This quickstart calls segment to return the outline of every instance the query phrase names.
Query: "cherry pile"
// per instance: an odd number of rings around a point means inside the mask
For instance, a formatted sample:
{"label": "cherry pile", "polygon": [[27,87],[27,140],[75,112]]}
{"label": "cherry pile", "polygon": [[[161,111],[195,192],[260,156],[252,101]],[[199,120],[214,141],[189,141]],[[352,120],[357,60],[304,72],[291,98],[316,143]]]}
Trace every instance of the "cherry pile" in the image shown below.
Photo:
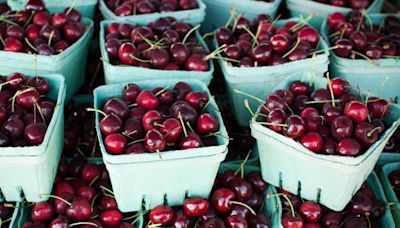
{"label": "cherry pile", "polygon": [[124,153],[131,154],[150,152],[158,152],[177,149],[189,149],[213,145],[217,144],[216,137],[227,137],[225,136],[220,136],[218,131],[220,124],[214,116],[206,112],[204,112],[210,101],[208,96],[205,92],[193,90],[191,86],[184,82],[180,82],[174,85],[173,91],[168,88],[156,88],[152,90],[142,89],[137,84],[129,84],[125,86],[122,92],[122,98],[110,98],[103,105],[102,111],[98,110],[93,110],[102,113],[103,116],[100,121],[100,129],[104,137],[104,143],[106,150],[110,153],[115,155]]}
{"label": "cherry pile", "polygon": [[175,19],[171,17],[165,18],[161,18],[145,26],[136,26],[128,24],[124,24],[112,23],[106,27],[105,48],[112,64],[117,65],[123,64],[128,65],[149,68],[165,70],[207,71],[209,68],[209,61],[210,57],[205,49],[197,40],[194,35],[194,32],[199,26],[194,27],[190,24]]}
{"label": "cherry pile", "polygon": [[381,227],[378,220],[386,213],[386,203],[376,198],[373,192],[367,182],[365,182],[353,197],[344,210],[339,212],[333,211],[316,202],[303,200],[301,197],[289,193],[281,189],[278,195],[281,196],[281,200],[283,208],[283,214],[281,222],[284,228],[297,228],[301,227],[320,228],[324,227],[335,228],[358,228],[365,227],[377,228]]}
{"label": "cherry pile", "polygon": [[252,24],[249,20],[242,16],[237,17],[232,25],[218,28],[214,34],[218,43],[220,52],[222,52],[223,59],[236,66],[243,67],[268,66],[272,66],[294,61],[308,58],[317,53],[316,50],[320,40],[320,36],[317,30],[303,23],[291,21],[286,23],[284,27],[277,28],[269,15],[261,14],[256,17]]}
{"label": "cherry pile", "polygon": [[262,107],[260,115],[263,122],[258,122],[278,133],[299,141],[305,147],[311,151],[319,154],[349,156],[357,156],[363,153],[378,140],[380,136],[385,130],[385,126],[382,120],[388,113],[390,104],[386,100],[374,97],[369,97],[368,100],[361,100],[349,91],[351,86],[348,82],[340,78],[336,78],[331,80],[326,89],[323,88],[312,91],[310,85],[306,83],[298,81],[292,82],[288,90],[282,89],[274,91],[266,100]]}
{"label": "cherry pile", "polygon": [[99,146],[96,132],[95,127],[95,117],[94,113],[90,113],[85,110],[93,105],[89,104],[83,104],[77,105],[72,101],[65,107],[65,111],[64,140],[64,155],[67,157],[72,157],[77,151],[86,157],[96,157],[100,156],[99,151]]}
{"label": "cherry pile", "polygon": [[352,11],[346,17],[341,13],[334,13],[328,17],[328,26],[330,30],[330,42],[334,49],[336,55],[343,58],[357,59],[362,58],[367,59],[396,58],[400,56],[400,20],[393,16],[387,16],[384,20],[381,25],[377,24],[370,24],[368,20],[368,15],[364,15],[358,11]]}
{"label": "cherry pile", "polygon": [[0,147],[6,147],[10,146],[14,147],[18,147],[38,145],[43,142],[48,126],[52,118],[55,106],[55,101],[51,100],[47,95],[51,89],[51,87],[48,81],[40,77],[27,77],[21,73],[13,73],[6,77],[0,75]]}
{"label": "cherry pile", "polygon": [[0,205],[0,227],[5,228],[6,228],[10,227],[10,223],[12,219],[13,214],[16,207],[14,206],[16,205],[6,202],[1,202]]}
{"label": "cherry pile", "polygon": [[150,211],[149,216],[150,223],[155,224],[159,224],[163,227],[185,227],[189,228],[200,227],[205,228],[248,227],[252,228],[261,227],[271,227],[270,217],[260,211],[265,206],[264,201],[265,197],[264,192],[269,185],[262,180],[260,172],[254,172],[248,173],[243,179],[232,171],[227,171],[218,176],[215,183],[213,192],[208,200],[201,197],[190,197],[185,199],[182,206],[171,208],[167,206],[161,205],[154,208]]}
{"label": "cherry pile", "polygon": [[108,173],[104,165],[100,165],[89,163],[80,155],[76,155],[69,164],[63,159],[61,159],[53,189],[53,195],[49,196],[50,200],[33,204],[31,208],[30,221],[24,223],[23,228],[50,228],[67,227],[80,224],[80,228],[103,227],[128,228],[135,227],[126,221],[131,221],[136,217],[131,214],[124,214],[118,210],[116,201],[111,190],[111,186]]}
{"label": "cherry pile", "polygon": [[13,52],[32,53],[36,53],[40,55],[52,55],[61,53],[82,37],[85,31],[85,27],[80,21],[82,17],[79,11],[68,8],[63,12],[52,15],[46,9],[44,3],[40,0],[31,0],[26,3],[25,10],[17,11],[18,12],[10,11],[2,14],[2,19],[0,23],[0,34],[2,38],[1,50]]}
{"label": "cherry pile", "polygon": [[116,15],[121,17],[134,15],[145,14],[160,12],[172,12],[176,11],[189,10],[199,8],[198,2],[195,0],[106,0],[106,3],[110,10],[112,10]]}
{"label": "cherry pile", "polygon": [[361,10],[366,9],[372,4],[374,0],[312,0],[314,1],[325,4],[328,4],[333,6],[342,7],[351,8],[355,10]]}
{"label": "cherry pile", "polygon": [[393,171],[392,171],[389,176],[389,180],[392,187],[397,196],[397,198],[400,198],[400,169],[398,169]]}

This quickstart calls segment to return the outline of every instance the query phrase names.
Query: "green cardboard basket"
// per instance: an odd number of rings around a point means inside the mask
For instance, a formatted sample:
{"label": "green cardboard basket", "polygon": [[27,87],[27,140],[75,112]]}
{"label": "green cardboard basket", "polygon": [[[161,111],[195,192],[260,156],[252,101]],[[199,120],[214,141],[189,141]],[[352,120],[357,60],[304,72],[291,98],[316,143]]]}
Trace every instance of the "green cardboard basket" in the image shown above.
{"label": "green cardboard basket", "polygon": [[[37,72],[39,75],[54,74],[60,74],[64,76],[67,87],[66,100],[67,101],[72,97],[75,92],[77,92],[82,85],[84,80],[88,50],[88,45],[93,32],[93,21],[83,17],[82,22],[87,28],[85,34],[76,42],[63,52],[57,55],[47,56],[37,55]],[[35,64],[35,60],[34,55],[31,54],[0,51],[0,72],[4,74],[9,74],[17,71],[29,75],[36,75]]]}
{"label": "green cardboard basket", "polygon": [[[341,77],[347,80],[352,84],[358,85],[365,91],[370,91],[370,92],[386,99],[394,98],[400,96],[400,92],[399,88],[400,82],[400,59],[388,59],[390,58],[376,60],[379,66],[374,65],[370,61],[361,59],[350,59],[339,57],[332,51],[331,52],[330,58],[331,62],[330,68],[332,73],[332,77]],[[373,24],[380,24],[389,14],[371,14],[369,16]],[[321,33],[327,41],[329,38],[329,32],[326,20],[325,20],[321,29]],[[396,15],[398,19],[400,16]]]}
{"label": "green cardboard basket", "polygon": [[396,162],[394,163],[390,163],[383,166],[381,174],[381,178],[382,184],[389,201],[395,203],[395,204],[392,211],[393,217],[396,223],[396,227],[400,226],[400,207],[399,200],[391,185],[389,180],[389,176],[392,171],[400,169],[400,162]]}
{"label": "green cardboard basket", "polygon": [[[298,17],[303,16],[304,18],[312,14],[314,14],[313,18],[308,22],[315,28],[319,29],[325,18],[329,15],[335,12],[347,13],[351,11],[351,8],[339,7],[321,3],[311,0],[286,0],[286,6],[289,10],[292,17]],[[367,10],[367,13],[380,13],[384,2],[384,0],[374,0]]]}
{"label": "green cardboard basket", "polygon": [[[118,66],[110,64],[109,59],[108,53],[105,49],[105,32],[106,26],[114,22],[119,22],[117,21],[101,21],[100,40],[100,44],[101,52],[103,59],[104,75],[106,84],[114,84],[121,83],[138,81],[142,80],[171,79],[197,79],[209,85],[213,76],[214,68],[213,61],[209,61],[209,71],[204,72],[194,71],[175,71],[152,69],[133,66]],[[196,36],[202,46],[208,51],[209,50],[206,44],[202,38],[199,32],[196,31]],[[142,23],[136,22],[141,25],[147,25]],[[133,22],[125,22],[127,23],[136,24]]]}
{"label": "green cardboard basket", "polygon": [[[321,77],[328,69],[329,60],[328,57],[329,55],[328,46],[321,36],[321,41],[318,50],[323,50],[325,51],[314,58],[310,58],[274,66],[254,67],[233,67],[223,60],[219,59],[218,61],[225,79],[227,88],[226,88],[230,104],[233,108],[236,120],[242,126],[249,126],[249,120],[251,119],[251,115],[244,105],[244,100],[247,99],[252,110],[256,110],[260,104],[260,102],[243,95],[235,92],[236,89],[248,93],[261,99],[265,99],[272,91],[275,86],[283,80],[294,75],[298,75],[308,71],[315,72],[316,76]],[[278,20],[276,24],[277,28],[282,27],[289,21],[299,21],[299,19],[286,19],[282,20]],[[217,42],[214,38],[214,46],[217,47]]]}
{"label": "green cardboard basket", "polygon": [[398,152],[382,152],[377,163],[375,167],[375,171],[379,174],[380,174],[384,165],[390,163],[400,162],[400,153]]}
{"label": "green cardboard basket", "polygon": [[202,31],[207,32],[211,32],[224,25],[229,20],[230,14],[230,8],[234,6],[236,14],[242,13],[247,19],[252,20],[259,14],[267,14],[274,18],[276,15],[282,0],[275,0],[271,2],[258,1],[252,0],[203,0],[207,6],[206,11],[206,17],[203,23]]}
{"label": "green cardboard basket", "polygon": [[173,17],[179,20],[183,20],[195,25],[203,22],[206,12],[206,6],[201,0],[197,0],[199,7],[195,9],[178,11],[170,12],[166,12],[146,14],[131,16],[122,17],[115,15],[115,13],[109,9],[104,0],[99,0],[99,7],[104,19],[107,20],[113,20],[126,21],[126,22],[130,21],[135,22],[141,24],[147,24],[160,18],[165,17]]}
{"label": "green cardboard basket", "polygon": [[[259,124],[252,122],[251,124],[252,134],[257,140],[258,147],[263,178],[269,183],[283,188],[292,193],[297,194],[300,188],[300,196],[308,200],[317,201],[333,210],[340,211],[344,208],[372,171],[388,140],[400,124],[400,107],[392,105],[384,121],[388,128],[381,136],[379,140],[368,149],[364,154],[357,157],[329,156],[314,153],[304,147],[298,142],[283,135],[277,133]],[[284,89],[288,88],[291,82],[298,80],[309,82],[314,79],[316,89],[321,88],[326,88],[327,83],[327,79],[320,77],[314,78],[310,75],[307,76],[298,76],[287,79],[277,86],[275,89]],[[252,121],[256,121],[255,117]]]}
{"label": "green cardboard basket", "polygon": [[[267,214],[270,217],[271,221],[271,227],[274,228],[279,228],[281,227],[280,222],[282,215],[282,207],[281,202],[279,197],[274,197],[269,199],[265,199],[265,204],[263,208],[263,213]],[[219,171],[217,171],[221,173],[228,170],[233,170],[233,171],[237,170],[240,166],[240,164],[221,164]],[[260,168],[256,166],[249,165],[245,165],[244,168],[244,173],[246,174],[253,171],[260,171]],[[265,193],[273,195],[277,193],[277,192],[274,186],[271,185],[270,184]]]}
{"label": "green cardboard basket", "polygon": [[[163,160],[155,153],[111,155],[106,150],[104,146],[103,139],[99,126],[100,115],[96,114],[96,128],[105,165],[109,171],[114,192],[120,210],[124,212],[141,210],[143,200],[147,208],[152,208],[163,203],[165,197],[171,205],[181,205],[186,195],[194,195],[208,197],[212,187],[220,163],[224,160],[227,153],[228,138],[222,137],[218,137],[218,146],[205,147],[185,150],[166,151],[161,153]],[[206,85],[198,80],[163,80],[131,81],[144,89],[149,89],[160,87],[172,86],[178,82],[183,81],[191,85],[194,90],[201,90],[206,92],[210,98],[211,95]],[[94,107],[98,109],[101,108],[106,99],[113,97],[121,97],[123,88],[127,84],[115,84],[98,87],[94,92]],[[220,131],[224,136],[228,135],[218,108],[218,107],[213,99],[206,111],[215,116],[220,124]]]}
{"label": "green cardboard basket", "polygon": [[17,201],[23,201],[23,194],[28,202],[37,202],[46,200],[46,198],[41,198],[40,194],[50,194],[53,184],[61,154],[63,150],[64,132],[64,115],[65,85],[65,79],[60,75],[43,75],[42,77],[49,81],[52,88],[48,96],[54,100],[57,100],[53,115],[47,130],[43,143],[37,146],[17,147],[8,147],[0,148],[0,189],[6,200],[10,202]]}
{"label": "green cardboard basket", "polygon": [[[85,17],[93,19],[96,7],[98,0],[78,0],[74,8],[81,12],[82,16]],[[73,4],[74,0],[44,0],[45,4],[50,13],[53,13],[62,12]],[[29,0],[6,0],[8,5],[14,10],[24,10],[25,6],[28,1]]]}

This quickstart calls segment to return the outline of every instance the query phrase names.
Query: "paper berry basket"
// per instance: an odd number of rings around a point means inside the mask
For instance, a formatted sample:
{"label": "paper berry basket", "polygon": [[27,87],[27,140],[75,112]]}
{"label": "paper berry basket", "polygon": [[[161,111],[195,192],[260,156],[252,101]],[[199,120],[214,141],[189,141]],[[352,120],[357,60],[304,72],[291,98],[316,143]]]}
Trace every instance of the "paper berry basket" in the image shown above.
{"label": "paper berry basket", "polygon": [[[321,3],[311,0],[287,0],[286,5],[289,10],[292,17],[299,17],[301,16],[306,17],[310,15],[314,15],[309,22],[315,28],[319,29],[323,23],[324,19],[330,14],[337,12],[347,13],[351,11],[351,8],[339,7]],[[383,0],[373,0],[372,4],[371,4],[367,10],[367,13],[380,13],[384,2]]]}
{"label": "paper berry basket", "polygon": [[[331,50],[330,60],[331,62],[330,69],[332,73],[332,77],[341,77],[352,83],[350,84],[358,85],[365,91],[370,91],[370,92],[386,99],[395,98],[400,96],[400,92],[398,86],[400,83],[400,58],[382,58],[373,61],[378,65],[374,65],[371,61],[363,59],[351,59],[339,57]],[[368,16],[373,24],[379,25],[390,14],[372,14]],[[328,42],[329,39],[329,31],[327,23],[325,19],[321,28],[321,33]],[[400,19],[400,16],[395,16]]]}
{"label": "paper berry basket", "polygon": [[[106,151],[99,125],[100,117],[96,113],[96,129],[104,162],[109,172],[116,200],[121,211],[125,212],[141,210],[144,202],[145,208],[152,208],[163,203],[166,199],[169,205],[181,205],[187,195],[192,195],[208,197],[220,164],[225,159],[227,152],[228,139],[225,137],[218,137],[218,146],[203,147],[185,150],[176,150],[161,152],[162,159],[155,153],[111,155]],[[163,87],[172,86],[178,82],[182,81],[188,83],[195,90],[200,90],[206,92],[210,98],[211,95],[206,85],[198,80],[157,80],[133,81],[143,89],[152,89],[158,87]],[[121,97],[123,88],[127,84],[115,84],[98,87],[94,92],[94,107],[100,110],[106,99],[114,97]],[[218,108],[218,107],[213,99],[206,111],[214,116],[218,121],[220,125],[219,131],[224,136],[228,135]]]}
{"label": "paper berry basket", "polygon": [[49,81],[51,88],[49,95],[51,99],[56,100],[56,105],[54,109],[53,116],[48,126],[44,140],[39,146],[13,147],[4,147],[0,148],[0,190],[5,199],[10,202],[17,201],[21,201],[25,199],[30,202],[37,202],[46,200],[47,199],[39,197],[43,194],[50,194],[52,189],[53,184],[61,154],[63,150],[64,134],[64,103],[66,91],[65,84],[65,79],[60,75],[40,75],[44,78]]}
{"label": "paper berry basket", "polygon": [[381,178],[382,184],[389,201],[394,203],[393,209],[392,211],[393,217],[397,225],[399,225],[400,223],[400,209],[399,200],[389,180],[389,174],[395,170],[399,170],[400,168],[400,162],[395,162],[393,163],[389,163],[385,165],[382,167]]}
{"label": "paper berry basket", "polygon": [[[388,140],[400,124],[400,108],[395,105],[391,105],[389,112],[384,121],[387,128],[378,141],[374,144],[363,154],[356,157],[329,156],[317,154],[305,148],[298,142],[283,135],[277,133],[259,124],[255,123],[257,117],[254,117],[250,126],[252,130],[252,135],[257,139],[262,173],[264,179],[275,186],[279,186],[292,193],[297,194],[308,200],[317,201],[333,210],[339,211],[344,208],[372,171]],[[314,78],[310,75],[300,75],[289,78],[278,85],[275,89],[287,89],[292,82],[298,80],[305,82],[313,81],[316,89],[321,88],[325,88],[328,82],[327,79],[318,77]]]}

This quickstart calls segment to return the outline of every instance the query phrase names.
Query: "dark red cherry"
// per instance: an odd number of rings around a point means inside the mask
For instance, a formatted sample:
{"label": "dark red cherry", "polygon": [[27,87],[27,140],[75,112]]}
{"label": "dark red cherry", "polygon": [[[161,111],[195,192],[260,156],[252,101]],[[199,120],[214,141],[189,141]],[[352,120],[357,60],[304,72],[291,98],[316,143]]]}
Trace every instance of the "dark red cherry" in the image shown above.
{"label": "dark red cherry", "polygon": [[173,211],[170,207],[161,205],[154,208],[150,211],[149,217],[150,221],[154,224],[159,224],[163,226],[165,226],[169,224],[172,220],[174,216],[174,212]]}
{"label": "dark red cherry", "polygon": [[318,222],[321,217],[323,214],[323,210],[321,206],[317,203],[316,202],[306,201],[301,205],[299,210],[302,217],[308,222],[314,222],[312,223]]}
{"label": "dark red cherry", "polygon": [[362,102],[358,101],[352,101],[348,103],[347,103],[344,110],[344,114],[350,118],[354,121],[359,122],[364,122],[367,120],[369,112],[368,113],[368,108]]}
{"label": "dark red cherry", "polygon": [[289,117],[288,117],[285,123],[288,126],[284,127],[283,133],[287,136],[287,137],[296,139],[300,139],[304,134],[306,130],[305,122],[304,121],[300,116],[293,115]]}
{"label": "dark red cherry", "polygon": [[209,202],[207,199],[200,197],[188,197],[190,198],[186,198],[183,203],[183,209],[186,214],[192,217],[198,217],[202,216],[207,213],[207,212],[209,208]]}
{"label": "dark red cherry", "polygon": [[361,146],[358,142],[358,141],[352,138],[343,138],[339,143],[336,148],[336,154],[344,156],[354,156],[352,157],[358,156],[361,152]]}

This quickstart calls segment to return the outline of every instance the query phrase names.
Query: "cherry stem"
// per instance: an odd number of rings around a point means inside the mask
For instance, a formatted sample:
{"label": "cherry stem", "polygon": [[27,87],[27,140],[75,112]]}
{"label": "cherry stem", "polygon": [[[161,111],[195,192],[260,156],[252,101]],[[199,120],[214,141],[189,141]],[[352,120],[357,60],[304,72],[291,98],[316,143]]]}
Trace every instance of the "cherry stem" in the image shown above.
{"label": "cherry stem", "polygon": [[0,36],[0,40],[3,46],[5,45],[5,42],[2,36]]}
{"label": "cherry stem", "polygon": [[185,137],[187,137],[188,136],[186,128],[182,117],[181,112],[178,112],[178,119],[180,120],[184,133]]}
{"label": "cherry stem", "polygon": [[330,78],[329,72],[327,72],[327,76],[328,84],[331,96],[332,107],[335,107],[336,106],[334,96],[332,85]]}
{"label": "cherry stem", "polygon": [[34,107],[35,105],[42,119],[43,123],[46,123],[46,120],[44,116],[41,108],[37,102],[35,100],[34,105]]}
{"label": "cherry stem", "polygon": [[47,197],[57,199],[63,202],[69,206],[71,207],[72,205],[71,203],[61,197],[55,195],[51,195],[41,194],[40,197],[41,198]]}
{"label": "cherry stem", "polygon": [[132,15],[136,15],[137,7],[136,8],[137,1],[133,1],[132,14]]}
{"label": "cherry stem", "polygon": [[5,85],[10,84],[15,82],[19,82],[18,83],[24,79],[21,78],[18,78],[8,81],[5,82],[0,84],[0,90],[1,92],[1,88]]}
{"label": "cherry stem", "polygon": [[206,33],[202,36],[202,40],[203,39],[205,40],[208,39],[208,37],[212,36],[216,33],[214,32],[208,32],[210,33]]}
{"label": "cherry stem", "polygon": [[23,28],[25,29],[30,23],[32,19],[35,14],[35,13],[36,12],[32,11],[28,19],[24,25]]}
{"label": "cherry stem", "polygon": [[338,31],[334,33],[333,33],[328,36],[330,38],[340,34],[342,32]]}
{"label": "cherry stem", "polygon": [[161,90],[155,94],[156,97],[167,91],[170,87],[170,85],[166,87]]}
{"label": "cherry stem", "polygon": [[292,48],[292,49],[287,52],[287,53],[282,56],[282,58],[285,58],[293,52],[298,46],[301,40],[300,38],[297,38],[297,40],[295,44]]}
{"label": "cherry stem", "polygon": [[182,42],[182,44],[185,44],[186,41],[193,32],[200,28],[201,25],[199,24],[197,25],[188,31],[188,34],[187,32]]}
{"label": "cherry stem", "polygon": [[212,99],[213,101],[215,96],[212,96],[211,99],[209,99],[203,108],[202,107],[201,113],[203,113],[211,103]]}
{"label": "cherry stem", "polygon": [[86,111],[91,112],[95,112],[99,113],[105,117],[108,116],[106,113],[100,110],[92,108],[86,108]]}
{"label": "cherry stem", "polygon": [[151,63],[151,60],[144,60],[139,58],[132,54],[130,54],[129,57],[137,61],[147,63]]}
{"label": "cherry stem", "polygon": [[229,200],[230,204],[235,204],[240,205],[246,208],[254,215],[256,215],[256,212],[248,205],[244,203],[236,201],[230,201]]}
{"label": "cherry stem", "polygon": [[234,18],[235,14],[235,7],[232,5],[230,8],[230,16],[225,25],[226,29],[228,27]]}
{"label": "cherry stem", "polygon": [[290,106],[288,105],[286,101],[285,100],[285,105],[291,114],[294,115],[294,113]]}
{"label": "cherry stem", "polygon": [[89,186],[92,186],[99,178],[99,176],[96,176],[89,184]]}
{"label": "cherry stem", "polygon": [[243,13],[240,13],[236,18],[234,22],[234,24],[232,30],[233,34],[235,31],[240,18],[243,16]]}
{"label": "cherry stem", "polygon": [[317,50],[308,54],[308,55],[312,55],[322,53],[326,51],[338,49],[340,47],[336,46],[334,46],[327,48],[328,49]]}
{"label": "cherry stem", "polygon": [[266,197],[268,199],[273,197],[280,196],[284,197],[285,199],[288,203],[291,209],[291,213],[294,218],[296,216],[295,213],[294,207],[292,203],[287,194],[279,193],[276,194],[267,194]]}
{"label": "cherry stem", "polygon": [[48,46],[50,46],[54,35],[54,30],[52,30],[50,34],[48,42]]}
{"label": "cherry stem", "polygon": [[371,59],[367,56],[359,52],[352,50],[351,52],[354,54],[359,56],[367,60],[372,64],[376,66],[377,66],[381,65],[376,61]]}
{"label": "cherry stem", "polygon": [[[313,101],[308,101],[304,103],[306,104],[320,104],[332,102],[332,100],[315,100]],[[335,100],[337,102],[340,100]]]}
{"label": "cherry stem", "polygon": [[29,47],[35,51],[36,53],[38,51],[30,42],[25,36],[25,41]]}
{"label": "cherry stem", "polygon": [[315,13],[312,13],[310,14],[305,18],[303,18],[302,14],[301,17],[301,21],[299,22],[291,28],[292,32],[295,32],[304,27],[308,22],[309,21],[315,16]]}
{"label": "cherry stem", "polygon": [[76,5],[78,1],[79,0],[74,0],[70,7],[66,13],[66,16],[70,15],[69,14]]}
{"label": "cherry stem", "polygon": [[256,113],[254,113],[249,105],[248,101],[246,98],[244,101],[244,105],[245,107],[250,113],[254,118],[255,114]]}
{"label": "cherry stem", "polygon": [[32,87],[31,87],[23,90],[21,90],[17,91],[13,97],[12,98],[12,107],[11,112],[14,112],[15,110],[15,101],[16,97],[17,97],[23,94],[28,92],[33,91],[36,89]]}
{"label": "cherry stem", "polygon": [[262,99],[248,93],[240,90],[238,89],[234,89],[234,91],[235,93],[244,95],[253,99],[260,102],[262,104],[264,104],[264,100],[262,100]]}
{"label": "cherry stem", "polygon": [[133,107],[137,107],[139,105],[136,103],[135,103],[128,105],[129,108]]}
{"label": "cherry stem", "polygon": [[93,198],[91,202],[91,208],[93,212],[95,202],[97,199],[101,194],[100,192],[96,194]]}
{"label": "cherry stem", "polygon": [[377,127],[373,129],[367,133],[367,137],[371,137],[373,133],[379,130],[380,128],[381,130],[381,127]]}
{"label": "cherry stem", "polygon": [[70,224],[68,227],[78,226],[83,225],[88,225],[96,227],[98,227],[98,225],[94,223],[90,222],[78,222],[76,223]]}
{"label": "cherry stem", "polygon": [[361,13],[363,17],[364,15],[366,19],[367,19],[370,26],[371,33],[373,30],[373,24],[371,19],[366,10],[362,10]]}
{"label": "cherry stem", "polygon": [[162,157],[159,149],[156,150],[158,157],[159,155],[160,160],[164,160],[163,159]]}
{"label": "cherry stem", "polygon": [[90,156],[90,157],[94,157],[96,152],[97,142],[98,144],[97,132],[96,135],[92,150]]}
{"label": "cherry stem", "polygon": [[256,44],[257,44],[258,46],[259,42],[257,38],[257,36],[255,36],[255,34],[246,26],[244,26],[243,29],[252,37],[253,41],[252,47],[253,46]]}
{"label": "cherry stem", "polygon": [[100,188],[105,191],[109,193],[113,196],[114,196],[114,195],[113,191],[102,185],[100,185]]}
{"label": "cherry stem", "polygon": [[194,133],[195,132],[193,128],[191,126],[189,122],[187,120],[186,124],[188,127],[190,131]]}
{"label": "cherry stem", "polygon": [[240,170],[241,173],[241,177],[243,180],[244,174],[244,167],[248,160],[252,152],[252,150],[250,149],[242,163],[241,163],[239,168],[236,170],[234,174],[237,175]]}
{"label": "cherry stem", "polygon": [[209,137],[213,136],[215,137],[222,138],[232,141],[233,139],[226,136],[223,136],[221,132],[219,130],[218,132],[210,133],[206,135],[202,136],[203,137]]}
{"label": "cherry stem", "polygon": [[400,56],[386,55],[382,55],[383,58],[400,58]]}

